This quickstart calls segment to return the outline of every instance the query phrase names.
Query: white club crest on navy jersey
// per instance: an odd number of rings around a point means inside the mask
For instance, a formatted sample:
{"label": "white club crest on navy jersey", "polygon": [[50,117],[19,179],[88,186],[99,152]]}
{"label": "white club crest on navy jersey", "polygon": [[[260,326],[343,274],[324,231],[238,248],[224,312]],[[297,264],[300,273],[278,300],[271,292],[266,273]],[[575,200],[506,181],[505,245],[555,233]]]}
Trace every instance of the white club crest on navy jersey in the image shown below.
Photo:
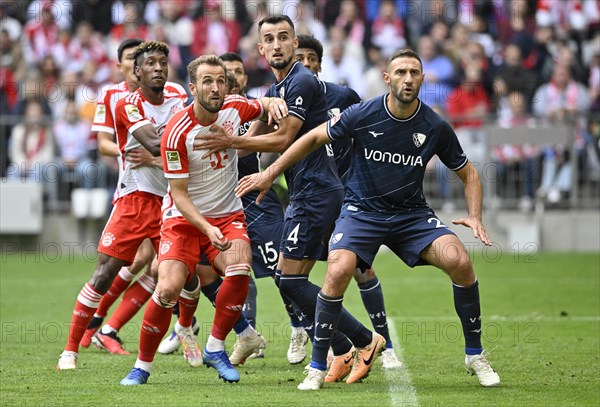
{"label": "white club crest on navy jersey", "polygon": [[419,147],[423,145],[426,139],[426,135],[421,133],[413,133],[412,138],[413,136],[413,141],[416,147]]}
{"label": "white club crest on navy jersey", "polygon": [[303,103],[303,98],[300,96],[298,96],[295,101],[295,106],[301,106]]}
{"label": "white club crest on navy jersey", "polygon": [[342,233],[337,233],[331,237],[331,244],[335,244],[339,242],[343,237],[344,234]]}
{"label": "white club crest on navy jersey", "polygon": [[279,91],[279,95],[281,99],[284,99],[285,95],[285,88],[286,87],[282,86]]}
{"label": "white club crest on navy jersey", "polygon": [[332,118],[340,115],[341,113],[340,109],[338,108],[331,108],[333,109],[329,109],[327,113],[329,118]]}

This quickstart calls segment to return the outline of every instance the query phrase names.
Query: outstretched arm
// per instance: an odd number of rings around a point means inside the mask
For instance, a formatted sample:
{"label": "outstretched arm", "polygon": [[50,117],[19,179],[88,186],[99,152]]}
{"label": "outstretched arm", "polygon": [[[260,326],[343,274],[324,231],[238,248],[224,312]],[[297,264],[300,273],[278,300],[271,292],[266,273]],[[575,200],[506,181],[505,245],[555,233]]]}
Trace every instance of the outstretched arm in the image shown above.
{"label": "outstretched arm", "polygon": [[[321,146],[329,142],[330,140],[327,134],[327,121],[312,130],[297,140],[272,164],[263,172],[254,174],[244,177],[240,180],[236,189],[236,194],[241,197],[251,191],[256,190],[260,191],[259,195],[256,200],[257,205],[267,192],[274,181],[282,172]],[[267,136],[257,136],[256,138]]]}
{"label": "outstretched arm", "polygon": [[463,183],[465,188],[465,197],[467,205],[468,215],[464,218],[453,220],[453,224],[469,227],[473,230],[473,234],[475,238],[479,238],[486,245],[492,244],[482,223],[482,187],[478,173],[473,164],[470,162],[456,172]]}

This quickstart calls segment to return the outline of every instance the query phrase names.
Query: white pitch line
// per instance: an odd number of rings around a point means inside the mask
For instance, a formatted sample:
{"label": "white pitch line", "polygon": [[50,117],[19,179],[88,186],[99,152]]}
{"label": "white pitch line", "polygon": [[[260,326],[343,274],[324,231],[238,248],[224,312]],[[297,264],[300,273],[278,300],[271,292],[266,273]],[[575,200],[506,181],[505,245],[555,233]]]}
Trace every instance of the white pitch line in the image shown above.
{"label": "white pitch line", "polygon": [[399,369],[383,369],[388,382],[388,386],[391,402],[390,406],[415,407],[419,406],[416,389],[414,388],[403,353],[403,350],[392,318],[388,318],[388,323],[389,333],[393,343],[395,352],[399,359],[403,362],[403,366]]}
{"label": "white pitch line", "polygon": [[[518,315],[512,316],[494,315],[486,316],[485,313],[482,317],[482,322],[533,322],[537,321],[546,322],[600,322],[600,316],[564,316],[530,315]],[[450,316],[446,315],[444,316],[395,316],[394,318],[399,319],[405,322],[436,321],[446,322],[448,321],[460,323],[458,316]]]}

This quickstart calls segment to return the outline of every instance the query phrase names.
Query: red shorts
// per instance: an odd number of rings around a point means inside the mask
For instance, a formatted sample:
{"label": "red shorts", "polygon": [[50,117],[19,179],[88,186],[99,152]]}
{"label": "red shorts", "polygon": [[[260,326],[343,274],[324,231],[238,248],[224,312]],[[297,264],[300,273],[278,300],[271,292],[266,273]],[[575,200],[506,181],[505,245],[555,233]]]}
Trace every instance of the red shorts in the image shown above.
{"label": "red shorts", "polygon": [[98,247],[99,252],[124,261],[129,264],[133,262],[138,248],[143,240],[147,238],[151,240],[157,252],[160,239],[160,230],[162,198],[154,194],[138,191],[119,198],[116,202],[100,239]]}
{"label": "red shorts", "polygon": [[[183,217],[177,217],[165,220],[161,228],[161,235],[160,248],[158,252],[158,262],[165,260],[177,260],[185,263],[191,274],[193,274],[202,254],[205,254],[211,264],[213,264],[215,257],[222,252],[213,246],[207,236],[200,232],[198,228],[190,223]],[[250,241],[246,229],[245,216],[242,210],[229,216],[218,218],[205,218],[212,225],[219,228],[224,237],[232,241],[241,239],[248,243],[247,252],[248,263],[251,263]]]}

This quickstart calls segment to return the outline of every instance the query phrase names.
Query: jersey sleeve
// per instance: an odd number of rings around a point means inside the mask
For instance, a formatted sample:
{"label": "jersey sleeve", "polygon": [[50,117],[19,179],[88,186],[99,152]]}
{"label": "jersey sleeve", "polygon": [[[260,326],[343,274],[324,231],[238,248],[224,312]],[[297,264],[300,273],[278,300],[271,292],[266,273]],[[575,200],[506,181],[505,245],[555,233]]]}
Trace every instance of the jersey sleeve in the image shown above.
{"label": "jersey sleeve", "polygon": [[327,134],[331,140],[337,140],[349,137],[353,137],[355,125],[358,115],[358,105],[355,104],[347,108],[340,114],[331,118],[327,123]]}
{"label": "jersey sleeve", "polygon": [[286,102],[289,114],[297,117],[303,121],[306,119],[306,115],[308,111],[309,106],[311,106],[313,97],[315,95],[320,91],[319,87],[321,86],[316,77],[309,75],[297,75],[292,78],[288,87],[285,91],[283,98]]}
{"label": "jersey sleeve", "polygon": [[230,104],[230,106],[234,107],[239,113],[241,123],[245,123],[256,119],[262,116],[264,111],[261,101],[258,99],[249,99],[235,95],[226,97],[224,107]]}
{"label": "jersey sleeve", "polygon": [[132,133],[143,126],[151,124],[151,123],[148,119],[144,117],[144,113],[141,101],[138,97],[137,102],[131,101],[129,97],[128,97],[120,100],[117,104],[115,110],[115,119],[131,133]]}
{"label": "jersey sleeve", "polygon": [[91,130],[93,132],[103,132],[111,134],[115,134],[115,124],[114,119],[110,105],[110,99],[111,95],[108,89],[104,89],[96,103],[94,117]]}
{"label": "jersey sleeve", "polygon": [[468,161],[468,159],[461,146],[457,136],[454,131],[448,123],[444,122],[440,127],[439,131],[439,135],[436,153],[442,162],[451,170],[456,171],[465,166]]}
{"label": "jersey sleeve", "polygon": [[[168,122],[161,140],[161,156],[165,178],[189,178],[188,153],[186,143],[187,127],[176,126],[182,114],[176,114]],[[186,109],[183,113],[188,114]]]}

